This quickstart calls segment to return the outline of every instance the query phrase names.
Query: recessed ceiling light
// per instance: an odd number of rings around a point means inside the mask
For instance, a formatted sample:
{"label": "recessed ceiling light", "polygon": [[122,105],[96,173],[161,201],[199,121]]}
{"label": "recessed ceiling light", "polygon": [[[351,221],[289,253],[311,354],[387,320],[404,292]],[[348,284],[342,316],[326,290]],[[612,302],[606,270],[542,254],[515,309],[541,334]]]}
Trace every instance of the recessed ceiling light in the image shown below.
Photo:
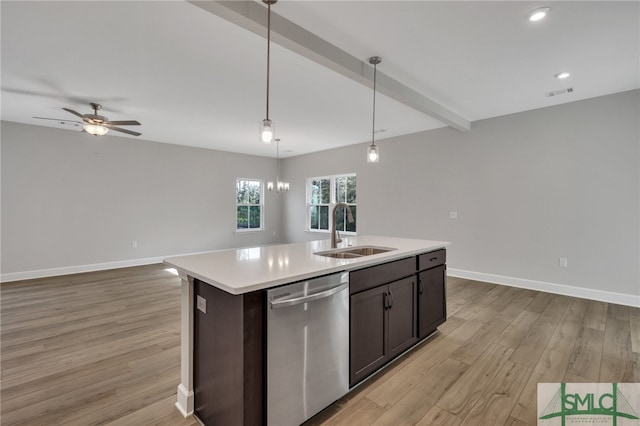
{"label": "recessed ceiling light", "polygon": [[570,76],[570,73],[566,72],[562,72],[555,74],[554,77],[560,79],[564,79]]}
{"label": "recessed ceiling light", "polygon": [[542,7],[534,10],[530,12],[527,16],[528,20],[532,22],[538,21],[544,18],[550,10],[550,7]]}

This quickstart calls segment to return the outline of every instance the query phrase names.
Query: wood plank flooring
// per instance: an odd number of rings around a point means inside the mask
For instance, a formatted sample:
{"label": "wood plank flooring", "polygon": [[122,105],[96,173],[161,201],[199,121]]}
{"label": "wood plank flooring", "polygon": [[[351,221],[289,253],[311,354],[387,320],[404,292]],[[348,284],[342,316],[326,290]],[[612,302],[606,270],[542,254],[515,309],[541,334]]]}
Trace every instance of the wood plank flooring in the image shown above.
{"label": "wood plank flooring", "polygon": [[464,425],[483,426],[508,425],[533,426],[537,425],[536,414],[537,383],[552,382],[637,382],[640,375],[640,309],[448,277],[447,290],[448,319],[438,334],[339,401],[309,421],[308,425]]}
{"label": "wood plank flooring", "polygon": [[[640,382],[640,309],[454,278],[447,279],[448,321],[440,327],[439,333],[306,423],[310,425],[536,425],[536,384],[540,382]],[[161,265],[146,266],[2,284],[0,288],[1,306],[1,347],[0,425],[12,425],[198,425],[194,418],[183,419],[174,406],[176,388],[179,382],[180,280]]]}
{"label": "wood plank flooring", "polygon": [[197,425],[194,418],[183,419],[175,407],[176,388],[179,383],[180,329],[180,279],[160,265],[146,266],[2,284],[0,288],[1,304],[1,356],[0,425]]}

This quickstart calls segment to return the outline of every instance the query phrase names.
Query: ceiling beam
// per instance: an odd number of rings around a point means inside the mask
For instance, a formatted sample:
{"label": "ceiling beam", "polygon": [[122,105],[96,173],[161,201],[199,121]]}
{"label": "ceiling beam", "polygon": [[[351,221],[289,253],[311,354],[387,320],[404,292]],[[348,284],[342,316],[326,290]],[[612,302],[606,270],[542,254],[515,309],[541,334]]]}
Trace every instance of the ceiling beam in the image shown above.
{"label": "ceiling beam", "polygon": [[[326,67],[342,75],[367,86],[372,87],[374,70],[372,66],[324,40],[272,11],[271,20],[271,38],[273,42]],[[470,123],[467,119],[378,70],[376,90],[381,93],[395,100],[461,131],[470,131]],[[264,5],[253,0],[209,1],[188,1],[188,2],[252,32],[262,36],[266,36],[267,16]]]}

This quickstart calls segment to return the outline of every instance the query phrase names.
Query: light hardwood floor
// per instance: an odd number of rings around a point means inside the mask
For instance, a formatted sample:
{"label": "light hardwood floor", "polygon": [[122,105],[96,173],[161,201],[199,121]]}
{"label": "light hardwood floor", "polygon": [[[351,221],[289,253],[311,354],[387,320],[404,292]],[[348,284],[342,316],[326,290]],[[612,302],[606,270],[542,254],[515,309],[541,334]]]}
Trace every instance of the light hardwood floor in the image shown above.
{"label": "light hardwood floor", "polygon": [[[454,278],[448,278],[448,319],[438,334],[308,422],[312,425],[536,425],[536,383],[541,382],[640,382],[640,309]],[[159,264],[132,268],[2,284],[0,288],[1,304],[1,355],[0,425],[197,425],[193,418],[183,419],[174,406],[176,386],[179,382],[180,280]]]}

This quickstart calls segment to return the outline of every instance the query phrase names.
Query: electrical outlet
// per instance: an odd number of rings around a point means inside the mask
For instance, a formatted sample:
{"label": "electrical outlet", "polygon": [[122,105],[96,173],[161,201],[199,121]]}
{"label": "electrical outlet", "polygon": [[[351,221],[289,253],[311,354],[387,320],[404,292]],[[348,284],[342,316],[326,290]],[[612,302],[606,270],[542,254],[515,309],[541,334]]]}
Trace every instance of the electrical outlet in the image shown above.
{"label": "electrical outlet", "polygon": [[449,218],[452,219],[457,219],[458,217],[458,211],[450,211],[449,214]]}
{"label": "electrical outlet", "polygon": [[561,257],[559,259],[559,267],[563,268],[567,268],[568,266],[568,262],[567,258]]}
{"label": "electrical outlet", "polygon": [[131,248],[136,249],[138,245],[138,242],[134,240],[134,241],[131,242]]}
{"label": "electrical outlet", "polygon": [[206,314],[206,299],[205,299],[199,295],[198,294],[196,298],[197,300],[197,309],[205,314]]}

